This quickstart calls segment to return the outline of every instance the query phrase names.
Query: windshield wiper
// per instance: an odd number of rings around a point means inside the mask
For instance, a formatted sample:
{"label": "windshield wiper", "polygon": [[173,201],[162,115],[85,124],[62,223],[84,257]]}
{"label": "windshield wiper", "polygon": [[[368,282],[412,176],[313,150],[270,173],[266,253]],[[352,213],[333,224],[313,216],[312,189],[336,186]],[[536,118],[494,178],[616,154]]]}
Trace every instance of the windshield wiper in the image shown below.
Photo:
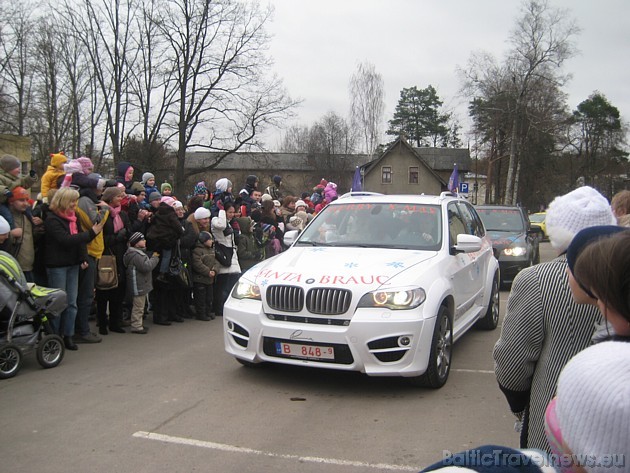
{"label": "windshield wiper", "polygon": [[312,246],[332,246],[332,244],[323,242],[307,241],[299,241],[295,244],[299,245]]}

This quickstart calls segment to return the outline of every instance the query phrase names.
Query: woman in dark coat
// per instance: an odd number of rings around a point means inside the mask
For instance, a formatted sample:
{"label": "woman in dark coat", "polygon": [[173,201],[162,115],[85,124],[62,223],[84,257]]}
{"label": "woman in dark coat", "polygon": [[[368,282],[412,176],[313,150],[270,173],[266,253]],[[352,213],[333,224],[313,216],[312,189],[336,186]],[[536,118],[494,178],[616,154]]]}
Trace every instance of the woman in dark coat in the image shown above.
{"label": "woman in dark coat", "polygon": [[47,215],[45,222],[45,264],[49,286],[64,290],[67,295],[68,306],[59,318],[53,318],[51,322],[54,331],[63,336],[65,347],[70,350],[77,350],[78,348],[73,339],[77,309],[77,300],[80,268],[88,267],[86,244],[103,230],[103,223],[94,224],[88,231],[79,232],[75,210],[80,195],[76,190],[69,188],[62,188],[56,192],[50,203],[50,211]]}
{"label": "woman in dark coat", "polygon": [[105,223],[104,230],[104,255],[115,255],[118,278],[118,287],[107,290],[96,289],[97,317],[100,335],[107,335],[109,331],[120,333],[127,333],[122,325],[123,321],[123,303],[125,299],[126,275],[123,260],[123,256],[126,251],[130,228],[130,222],[126,212],[122,211],[120,204],[126,192],[120,187],[110,187],[103,192],[102,200],[109,206],[110,216]]}

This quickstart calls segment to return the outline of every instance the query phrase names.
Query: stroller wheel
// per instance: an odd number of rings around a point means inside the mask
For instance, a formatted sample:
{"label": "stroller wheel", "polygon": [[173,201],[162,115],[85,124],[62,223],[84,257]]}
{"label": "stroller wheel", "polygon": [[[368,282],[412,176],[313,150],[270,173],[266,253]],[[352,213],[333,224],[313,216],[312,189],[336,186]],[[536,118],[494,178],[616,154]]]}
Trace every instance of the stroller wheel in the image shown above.
{"label": "stroller wheel", "polygon": [[20,368],[22,363],[22,354],[19,348],[13,344],[8,344],[0,348],[0,379],[5,379],[10,378],[16,375]]}
{"label": "stroller wheel", "polygon": [[59,335],[50,334],[43,336],[37,347],[36,356],[38,361],[41,366],[46,369],[56,367],[62,360],[65,354],[65,350],[62,338]]}

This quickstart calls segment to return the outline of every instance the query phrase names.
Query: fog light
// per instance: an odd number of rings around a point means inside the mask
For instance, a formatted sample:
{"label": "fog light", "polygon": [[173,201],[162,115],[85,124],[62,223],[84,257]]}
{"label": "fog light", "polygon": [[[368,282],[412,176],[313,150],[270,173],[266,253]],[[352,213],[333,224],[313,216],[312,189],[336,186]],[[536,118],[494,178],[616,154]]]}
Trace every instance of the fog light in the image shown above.
{"label": "fog light", "polygon": [[232,321],[228,321],[227,326],[230,331],[233,331],[234,330],[234,326]]}
{"label": "fog light", "polygon": [[399,336],[398,342],[399,346],[404,347],[409,346],[411,342],[411,341],[410,337],[406,336],[401,336],[400,338]]}

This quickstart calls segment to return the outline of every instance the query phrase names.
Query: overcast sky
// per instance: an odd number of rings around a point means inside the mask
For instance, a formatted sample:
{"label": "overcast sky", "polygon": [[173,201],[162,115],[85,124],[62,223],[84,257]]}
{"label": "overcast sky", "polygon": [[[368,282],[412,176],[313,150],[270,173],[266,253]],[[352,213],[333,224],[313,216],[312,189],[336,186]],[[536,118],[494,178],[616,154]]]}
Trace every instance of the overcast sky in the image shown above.
{"label": "overcast sky", "polygon": [[[290,96],[304,100],[297,112],[295,123],[310,126],[330,110],[347,118],[349,107],[348,81],[360,62],[370,62],[383,77],[385,85],[385,125],[392,116],[402,88],[416,86],[421,89],[433,84],[446,107],[456,110],[462,124],[467,129],[466,98],[458,96],[461,85],[456,68],[465,67],[473,51],[488,51],[501,61],[508,47],[507,41],[523,3],[516,0],[270,0],[275,9],[274,18],[268,29],[273,36],[270,52],[275,62],[274,70],[283,79]],[[619,109],[624,120],[628,121],[630,114],[630,0],[549,0],[550,5],[567,9],[582,30],[575,40],[579,54],[565,64],[564,70],[574,77],[564,90],[569,94],[569,105],[572,110],[595,90],[599,90]],[[268,149],[275,149],[280,140],[280,131],[266,137]],[[462,133],[464,144],[467,137]]]}

